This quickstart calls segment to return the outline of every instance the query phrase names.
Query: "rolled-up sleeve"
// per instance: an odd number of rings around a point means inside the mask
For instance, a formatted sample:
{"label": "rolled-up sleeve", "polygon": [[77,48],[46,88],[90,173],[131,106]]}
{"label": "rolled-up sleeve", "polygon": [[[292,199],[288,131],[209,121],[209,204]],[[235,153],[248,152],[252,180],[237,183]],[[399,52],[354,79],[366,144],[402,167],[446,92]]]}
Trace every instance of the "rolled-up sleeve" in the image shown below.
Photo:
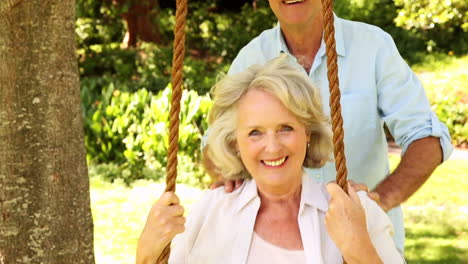
{"label": "rolled-up sleeve", "polygon": [[444,161],[448,159],[453,149],[447,127],[441,122],[432,111],[424,89],[420,81],[400,55],[393,40],[386,32],[382,41],[376,60],[376,81],[379,109],[380,114],[396,141],[396,143],[402,147],[404,153],[412,142],[419,139],[431,136],[440,138],[440,143],[443,153],[443,157]]}

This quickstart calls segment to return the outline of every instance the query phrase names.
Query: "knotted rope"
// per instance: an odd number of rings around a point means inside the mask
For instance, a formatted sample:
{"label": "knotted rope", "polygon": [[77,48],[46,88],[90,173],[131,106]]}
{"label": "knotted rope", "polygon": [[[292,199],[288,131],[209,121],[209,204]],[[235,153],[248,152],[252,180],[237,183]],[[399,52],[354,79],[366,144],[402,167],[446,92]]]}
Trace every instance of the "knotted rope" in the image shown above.
{"label": "knotted rope", "polygon": [[331,112],[334,149],[335,167],[337,172],[336,177],[336,181],[343,190],[347,193],[347,173],[343,139],[344,138],[343,123],[340,101],[341,96],[339,88],[337,57],[335,38],[333,7],[333,0],[322,0],[322,12],[324,24],[324,36],[326,48],[328,76],[330,95],[329,101]]}
{"label": "knotted rope", "polygon": [[[178,137],[179,139],[179,123],[180,103],[182,95],[183,62],[185,53],[185,27],[186,17],[188,10],[187,0],[177,0],[176,5],[176,21],[174,31],[174,49],[172,65],[172,93],[170,114],[169,141],[168,158],[167,163],[166,192],[174,192],[176,187],[177,169]],[[163,251],[160,256],[157,263],[167,263],[170,253],[170,242]]]}

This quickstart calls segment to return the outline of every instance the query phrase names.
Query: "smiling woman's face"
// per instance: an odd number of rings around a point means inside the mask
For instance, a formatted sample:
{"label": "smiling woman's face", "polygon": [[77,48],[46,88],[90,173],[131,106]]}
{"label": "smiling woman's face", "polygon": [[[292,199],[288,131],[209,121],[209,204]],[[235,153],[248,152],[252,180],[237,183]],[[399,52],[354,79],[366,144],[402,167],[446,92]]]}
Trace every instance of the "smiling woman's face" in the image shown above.
{"label": "smiling woman's face", "polygon": [[286,187],[291,186],[300,185],[302,177],[302,166],[306,152],[306,146],[308,140],[305,127],[296,116],[287,109],[278,98],[263,90],[254,88],[248,91],[241,99],[238,104],[237,115],[237,127],[236,131],[237,147],[240,152],[241,159],[246,168],[255,180],[259,188],[267,188],[271,191],[277,192]]}

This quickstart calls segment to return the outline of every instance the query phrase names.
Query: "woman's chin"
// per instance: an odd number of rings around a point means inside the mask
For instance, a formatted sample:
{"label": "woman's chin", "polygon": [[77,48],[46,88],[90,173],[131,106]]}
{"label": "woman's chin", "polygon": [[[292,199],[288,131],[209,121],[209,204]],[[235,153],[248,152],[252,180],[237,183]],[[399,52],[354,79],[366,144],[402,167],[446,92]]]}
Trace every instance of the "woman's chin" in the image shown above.
{"label": "woman's chin", "polygon": [[[261,179],[254,177],[255,180],[257,185],[260,189],[266,190],[270,190],[275,192],[279,192],[282,190],[288,191],[291,189],[293,182],[295,182],[293,179],[284,177],[284,175],[271,174],[269,175],[264,175]],[[300,181],[297,182],[300,184]]]}

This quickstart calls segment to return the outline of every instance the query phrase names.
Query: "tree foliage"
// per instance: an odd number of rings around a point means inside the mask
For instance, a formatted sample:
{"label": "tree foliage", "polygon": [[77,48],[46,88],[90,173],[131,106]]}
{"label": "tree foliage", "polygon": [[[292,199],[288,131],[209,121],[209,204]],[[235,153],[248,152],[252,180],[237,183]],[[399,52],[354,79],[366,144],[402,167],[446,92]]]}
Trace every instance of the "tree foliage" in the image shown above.
{"label": "tree foliage", "polygon": [[466,33],[468,30],[468,2],[464,0],[420,0],[416,1],[412,0],[395,0],[395,4],[400,7],[398,15],[395,21],[396,21],[397,26],[402,26],[408,29],[415,28],[430,30],[438,26],[450,31],[461,29]]}
{"label": "tree foliage", "polygon": [[467,44],[468,24],[468,1],[462,0],[395,0],[395,4],[399,7],[398,11],[398,15],[395,19],[396,25],[410,31],[415,31],[420,33],[421,37],[425,39],[429,51],[435,50],[436,48],[446,50],[455,50],[459,53],[468,52]]}

